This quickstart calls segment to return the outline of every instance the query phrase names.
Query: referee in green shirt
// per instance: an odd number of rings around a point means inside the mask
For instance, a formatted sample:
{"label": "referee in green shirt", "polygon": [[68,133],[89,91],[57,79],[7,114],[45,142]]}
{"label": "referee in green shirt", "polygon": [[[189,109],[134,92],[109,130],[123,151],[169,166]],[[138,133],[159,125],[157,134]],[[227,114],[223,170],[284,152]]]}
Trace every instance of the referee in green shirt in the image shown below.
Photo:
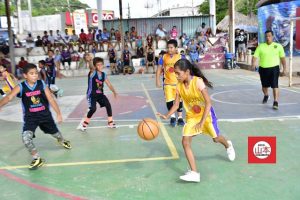
{"label": "referee in green shirt", "polygon": [[281,75],[285,76],[286,72],[286,63],[284,50],[281,44],[273,42],[273,31],[266,31],[265,34],[266,42],[259,44],[256,50],[252,59],[252,69],[255,69],[256,61],[259,57],[259,73],[261,81],[262,86],[262,90],[264,94],[264,97],[262,103],[266,104],[269,98],[268,89],[270,86],[273,90],[274,101],[273,104],[273,109],[278,110],[278,98],[279,96],[278,81],[280,73],[280,69],[279,66],[281,61],[283,68],[283,72]]}

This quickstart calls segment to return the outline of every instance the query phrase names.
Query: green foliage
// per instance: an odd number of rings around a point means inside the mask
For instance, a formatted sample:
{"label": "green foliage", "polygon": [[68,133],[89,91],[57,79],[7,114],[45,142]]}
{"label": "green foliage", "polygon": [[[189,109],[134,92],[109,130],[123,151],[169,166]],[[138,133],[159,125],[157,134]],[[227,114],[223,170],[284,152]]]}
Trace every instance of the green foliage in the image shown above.
{"label": "green foliage", "polygon": [[[240,12],[246,15],[250,14],[251,12],[255,14],[257,14],[257,9],[255,5],[256,5],[259,0],[236,0],[235,3],[235,7],[236,11]],[[228,13],[228,0],[216,0],[216,18],[218,24]],[[205,0],[200,6],[199,11],[199,13],[205,14],[209,14],[209,0]]]}
{"label": "green foliage", "polygon": [[[32,16],[48,15],[57,14],[69,10],[68,7],[67,0],[59,0],[61,1],[55,0],[31,0],[32,4]],[[85,4],[83,4],[78,0],[70,0],[70,10],[73,11],[79,9],[84,9],[89,7]],[[11,12],[16,12],[16,0],[10,0],[11,4],[10,9],[11,7]],[[5,5],[2,1],[0,4],[0,15],[6,15],[5,10]],[[28,10],[28,6],[27,1],[22,0],[21,3],[21,9],[24,10]]]}
{"label": "green foliage", "polygon": [[[2,16],[6,15],[5,3],[4,2],[0,2],[0,16]],[[13,5],[11,5],[10,8],[11,13],[13,13],[15,9],[15,6]]]}

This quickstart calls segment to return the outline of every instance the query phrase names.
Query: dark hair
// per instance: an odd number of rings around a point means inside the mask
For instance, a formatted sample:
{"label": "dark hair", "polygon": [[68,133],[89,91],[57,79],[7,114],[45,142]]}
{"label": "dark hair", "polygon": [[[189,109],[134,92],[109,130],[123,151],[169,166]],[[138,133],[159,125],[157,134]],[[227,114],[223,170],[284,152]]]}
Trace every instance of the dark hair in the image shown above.
{"label": "dark hair", "polygon": [[93,60],[93,64],[95,67],[97,63],[100,63],[98,62],[104,63],[104,62],[103,58],[97,57],[96,56]]}
{"label": "dark hair", "polygon": [[37,66],[35,64],[30,63],[26,64],[23,68],[23,74],[27,74],[31,69],[37,69]]}
{"label": "dark hair", "polygon": [[47,63],[43,60],[40,60],[38,63],[42,64],[43,66]]}
{"label": "dark hair", "polygon": [[206,86],[210,88],[213,88],[212,83],[209,81],[207,79],[202,72],[196,65],[191,63],[189,60],[185,59],[179,59],[174,65],[175,68],[179,68],[182,71],[187,72],[185,71],[190,70],[190,74],[194,76],[196,76],[202,78]]}
{"label": "dark hair", "polygon": [[48,53],[51,52],[54,54],[54,52],[51,48],[50,50],[49,48]]}
{"label": "dark hair", "polygon": [[265,30],[265,36],[267,33],[271,33],[273,36],[273,31],[271,30],[267,30],[266,32]]}
{"label": "dark hair", "polygon": [[172,39],[167,42],[167,46],[170,44],[174,45],[175,49],[178,45],[177,41],[178,40]]}

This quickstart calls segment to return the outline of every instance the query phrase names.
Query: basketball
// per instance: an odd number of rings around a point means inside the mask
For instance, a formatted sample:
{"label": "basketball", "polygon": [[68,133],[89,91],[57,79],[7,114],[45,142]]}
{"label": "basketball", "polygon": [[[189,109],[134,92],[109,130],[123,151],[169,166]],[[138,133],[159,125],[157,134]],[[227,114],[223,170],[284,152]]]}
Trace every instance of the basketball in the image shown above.
{"label": "basketball", "polygon": [[194,105],[192,108],[192,111],[193,109],[194,113],[198,113],[197,114],[201,112],[201,107],[197,105]]}
{"label": "basketball", "polygon": [[138,125],[137,130],[138,134],[142,139],[147,140],[152,140],[158,136],[159,132],[159,127],[158,122],[150,118],[144,118]]}

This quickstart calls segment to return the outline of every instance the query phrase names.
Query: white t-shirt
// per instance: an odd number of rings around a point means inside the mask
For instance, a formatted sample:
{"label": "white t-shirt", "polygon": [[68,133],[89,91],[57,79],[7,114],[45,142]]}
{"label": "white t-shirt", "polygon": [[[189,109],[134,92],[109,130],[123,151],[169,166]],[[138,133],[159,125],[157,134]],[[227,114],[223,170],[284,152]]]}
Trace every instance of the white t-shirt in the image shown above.
{"label": "white t-shirt", "polygon": [[165,37],[166,36],[165,32],[167,31],[165,29],[161,30],[158,28],[157,27],[156,34],[157,35],[160,37]]}

